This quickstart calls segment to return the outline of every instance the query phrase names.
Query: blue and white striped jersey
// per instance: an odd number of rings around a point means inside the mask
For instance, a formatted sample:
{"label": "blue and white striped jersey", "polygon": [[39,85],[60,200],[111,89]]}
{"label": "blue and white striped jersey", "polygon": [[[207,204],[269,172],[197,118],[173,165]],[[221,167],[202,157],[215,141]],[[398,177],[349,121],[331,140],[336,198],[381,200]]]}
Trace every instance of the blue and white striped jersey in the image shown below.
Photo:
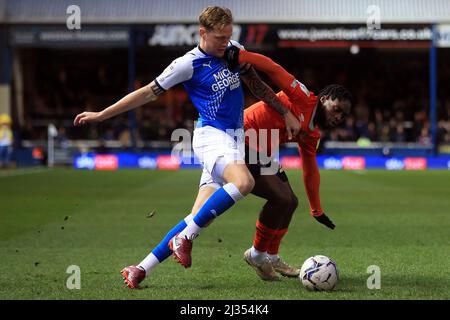
{"label": "blue and white striped jersey", "polygon": [[[189,95],[192,102],[199,112],[199,120],[196,127],[211,126],[224,131],[228,129],[237,129],[243,127],[243,113],[244,99],[242,87],[240,79],[240,68],[238,67],[232,70],[228,69],[227,62],[222,59],[213,56],[206,53],[198,47],[197,47],[176,59],[155,79],[155,83],[163,90],[167,90],[181,82]],[[238,42],[230,41],[230,44],[243,48]]]}

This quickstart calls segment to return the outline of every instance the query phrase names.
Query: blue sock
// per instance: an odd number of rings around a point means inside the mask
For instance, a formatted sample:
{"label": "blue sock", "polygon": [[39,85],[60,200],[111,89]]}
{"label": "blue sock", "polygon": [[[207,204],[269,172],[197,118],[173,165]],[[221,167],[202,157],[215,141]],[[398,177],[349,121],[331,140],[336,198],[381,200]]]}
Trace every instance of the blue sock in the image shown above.
{"label": "blue sock", "polygon": [[220,215],[232,206],[239,200],[243,198],[236,186],[232,183],[228,183],[223,187],[217,190],[205,203],[194,218],[193,220],[198,226],[202,228],[210,221],[216,217]]}
{"label": "blue sock", "polygon": [[160,243],[154,248],[152,252],[160,262],[161,262],[169,257],[172,253],[168,245],[170,241],[174,236],[182,231],[187,225],[187,224],[184,219],[183,221],[182,219],[175,227],[171,229]]}

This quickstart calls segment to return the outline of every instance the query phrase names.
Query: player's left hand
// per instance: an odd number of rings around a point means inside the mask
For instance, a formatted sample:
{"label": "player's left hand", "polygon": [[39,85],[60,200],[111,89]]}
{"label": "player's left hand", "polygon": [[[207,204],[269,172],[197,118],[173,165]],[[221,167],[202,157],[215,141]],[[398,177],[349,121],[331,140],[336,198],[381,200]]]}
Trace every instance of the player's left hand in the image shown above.
{"label": "player's left hand", "polygon": [[314,216],[313,214],[313,216],[319,223],[323,224],[329,228],[331,229],[335,229],[335,225],[334,224],[328,217],[325,213],[320,214],[322,215]]}
{"label": "player's left hand", "polygon": [[240,49],[237,47],[233,45],[232,45],[228,47],[227,47],[224,54],[224,59],[228,62],[229,68],[229,69],[233,69],[239,65],[239,55]]}

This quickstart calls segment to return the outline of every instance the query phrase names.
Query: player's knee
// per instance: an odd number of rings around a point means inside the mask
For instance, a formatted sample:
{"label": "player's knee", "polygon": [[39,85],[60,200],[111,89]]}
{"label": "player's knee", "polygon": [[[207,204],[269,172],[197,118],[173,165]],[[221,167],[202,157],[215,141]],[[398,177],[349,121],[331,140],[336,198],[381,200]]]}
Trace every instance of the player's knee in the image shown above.
{"label": "player's knee", "polygon": [[247,195],[248,194],[252,191],[255,185],[255,181],[253,177],[250,175],[249,175],[244,179],[243,188],[243,194]]}
{"label": "player's knee", "polygon": [[251,192],[255,184],[255,182],[254,178],[250,175],[245,175],[247,176],[242,177],[237,181],[235,183],[236,186],[239,190],[241,194],[245,196]]}
{"label": "player's knee", "polygon": [[292,200],[290,194],[285,193],[281,192],[277,192],[276,194],[275,192],[269,200],[273,205],[275,205],[284,211],[285,208],[291,206],[291,202]]}
{"label": "player's knee", "polygon": [[272,202],[272,203],[280,208],[280,212],[285,212],[291,216],[298,206],[298,198],[292,193],[284,193],[280,192],[273,195],[274,196],[270,199],[268,200]]}

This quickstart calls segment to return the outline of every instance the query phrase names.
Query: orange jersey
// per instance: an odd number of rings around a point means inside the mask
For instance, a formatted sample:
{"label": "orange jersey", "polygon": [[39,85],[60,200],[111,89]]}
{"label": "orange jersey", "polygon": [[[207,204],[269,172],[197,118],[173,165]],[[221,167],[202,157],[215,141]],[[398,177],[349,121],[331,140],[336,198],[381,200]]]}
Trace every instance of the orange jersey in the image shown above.
{"label": "orange jersey", "polygon": [[[279,113],[265,103],[261,101],[252,105],[244,111],[244,126],[246,131],[253,129],[260,133],[260,129],[267,129],[267,135],[257,135],[258,139],[246,139],[247,144],[253,149],[271,154],[272,150],[282,144],[288,142],[298,142],[300,149],[306,149],[314,154],[320,139],[320,132],[318,128],[313,125],[312,119],[315,112],[317,97],[310,91],[308,97],[303,91],[295,93],[297,98],[291,99],[282,91],[277,94],[282,103],[296,116],[300,123],[301,129],[298,135],[289,140],[287,135],[285,121]],[[279,139],[272,141],[272,130],[277,130]]]}
{"label": "orange jersey", "polygon": [[[239,58],[240,63],[251,63],[255,68],[268,74],[275,84],[283,90],[277,94],[281,101],[297,118],[300,121],[301,129],[299,133],[291,142],[297,142],[302,159],[303,169],[303,179],[310,205],[311,213],[316,214],[322,212],[319,193],[320,177],[319,171],[316,159],[316,152],[320,138],[320,132],[318,127],[314,126],[313,120],[317,106],[317,97],[283,68],[268,58],[262,55],[241,50]],[[270,155],[273,149],[281,144],[289,141],[287,137],[285,121],[279,113],[268,105],[261,101],[252,105],[244,111],[244,125],[246,132],[246,141],[252,149],[265,152]],[[249,139],[249,132],[253,129],[259,139]],[[274,129],[278,131],[279,139],[272,139],[271,133]],[[263,129],[267,129],[267,134],[260,135]]]}

